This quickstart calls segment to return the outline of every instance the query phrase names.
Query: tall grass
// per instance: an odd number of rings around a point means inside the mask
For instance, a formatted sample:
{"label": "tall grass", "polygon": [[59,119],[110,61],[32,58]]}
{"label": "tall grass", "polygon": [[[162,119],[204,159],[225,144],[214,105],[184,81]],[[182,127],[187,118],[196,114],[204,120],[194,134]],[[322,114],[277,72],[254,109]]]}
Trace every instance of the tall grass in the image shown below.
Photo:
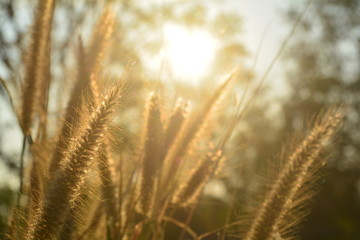
{"label": "tall grass", "polygon": [[[114,26],[114,15],[109,8],[105,9],[94,29],[88,45],[79,37],[77,49],[77,73],[75,81],[55,139],[47,134],[47,114],[48,90],[51,83],[49,74],[52,18],[55,2],[51,0],[40,0],[38,4],[26,58],[22,100],[19,122],[23,131],[25,142],[29,143],[30,159],[25,176],[21,175],[21,182],[25,183],[20,192],[18,204],[13,208],[8,225],[7,239],[110,239],[155,240],[168,238],[166,230],[169,224],[182,230],[179,239],[202,239],[222,233],[228,228],[238,229],[237,237],[248,240],[293,239],[297,235],[294,231],[307,212],[309,199],[313,196],[318,170],[324,166],[326,153],[343,119],[344,111],[342,107],[329,110],[319,115],[306,135],[292,150],[288,149],[288,157],[283,159],[277,174],[267,176],[272,184],[262,192],[263,198],[245,221],[237,219],[209,232],[200,234],[191,229],[190,224],[193,213],[198,206],[205,187],[221,170],[228,157],[224,149],[233,132],[236,124],[243,112],[237,109],[225,125],[215,118],[219,106],[237,77],[235,73],[218,86],[200,106],[190,111],[188,102],[179,99],[173,111],[167,111],[161,95],[157,92],[149,93],[144,112],[143,126],[136,142],[137,152],[122,152],[114,146],[111,128],[114,124],[113,117],[117,117],[117,109],[126,89],[123,79],[109,87],[105,85],[101,75],[101,66]],[[188,217],[183,221],[175,214],[178,210],[185,211]],[[219,139],[212,140],[213,128],[221,133]],[[215,141],[215,146],[209,141]]]}

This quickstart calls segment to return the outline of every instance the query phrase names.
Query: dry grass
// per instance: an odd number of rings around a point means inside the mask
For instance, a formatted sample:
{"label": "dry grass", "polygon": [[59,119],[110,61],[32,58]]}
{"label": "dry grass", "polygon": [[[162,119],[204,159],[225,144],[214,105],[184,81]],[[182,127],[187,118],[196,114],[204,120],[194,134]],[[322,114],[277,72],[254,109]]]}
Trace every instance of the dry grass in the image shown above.
{"label": "dry grass", "polygon": [[[216,114],[215,109],[236,77],[234,73],[207,98],[201,106],[189,112],[187,101],[179,100],[173,111],[167,112],[159,94],[153,92],[147,100],[141,134],[137,142],[139,153],[120,152],[113,146],[110,128],[116,107],[125,88],[122,79],[107,91],[100,76],[102,62],[114,24],[114,16],[110,9],[106,9],[95,27],[89,44],[86,48],[80,38],[78,46],[78,67],[76,79],[57,137],[53,140],[47,133],[47,110],[50,60],[49,55],[51,24],[55,1],[41,0],[36,14],[29,47],[24,78],[20,123],[25,137],[30,145],[31,160],[24,180],[27,184],[20,194],[21,201],[14,208],[9,220],[8,239],[130,239],[134,240],[165,239],[165,230],[168,223],[184,230],[179,239],[203,239],[208,236],[223,232],[228,228],[239,229],[237,237],[248,240],[293,239],[296,235],[293,231],[304,216],[308,201],[312,196],[318,170],[325,164],[325,155],[342,121],[344,113],[343,108],[328,111],[318,117],[309,133],[295,148],[282,165],[272,184],[246,224],[242,221],[227,223],[222,227],[200,235],[191,229],[189,223],[194,210],[198,205],[206,184],[218,174],[227,158],[224,149],[242,112],[237,110],[224,129],[216,147],[208,145],[200,146],[196,143],[202,140],[210,142],[211,128],[205,128]],[[186,222],[176,219],[174,212],[179,209],[187,211],[188,215]],[[214,122],[212,126],[222,126],[221,122]]]}

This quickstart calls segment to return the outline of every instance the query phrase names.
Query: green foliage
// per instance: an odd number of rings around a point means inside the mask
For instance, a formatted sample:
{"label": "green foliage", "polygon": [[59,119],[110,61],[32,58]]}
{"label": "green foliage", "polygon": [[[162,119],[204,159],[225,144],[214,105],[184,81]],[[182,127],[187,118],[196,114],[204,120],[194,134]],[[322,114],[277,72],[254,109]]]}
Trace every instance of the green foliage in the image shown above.
{"label": "green foliage", "polygon": [[14,191],[11,189],[7,187],[1,187],[0,190],[0,237],[2,238],[5,236],[1,236],[1,233],[4,233],[7,224],[7,220],[10,212],[10,206],[14,203],[15,195]]}

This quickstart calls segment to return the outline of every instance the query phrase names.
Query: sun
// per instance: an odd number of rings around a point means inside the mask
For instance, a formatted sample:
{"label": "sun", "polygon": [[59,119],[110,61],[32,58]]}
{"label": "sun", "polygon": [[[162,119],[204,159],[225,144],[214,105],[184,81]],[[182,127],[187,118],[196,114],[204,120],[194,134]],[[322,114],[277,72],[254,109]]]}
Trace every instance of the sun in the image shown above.
{"label": "sun", "polygon": [[178,79],[182,81],[187,81],[191,83],[197,83],[210,69],[218,47],[218,42],[209,32],[199,29],[188,29],[179,25],[168,24],[164,26],[164,60],[171,73]]}

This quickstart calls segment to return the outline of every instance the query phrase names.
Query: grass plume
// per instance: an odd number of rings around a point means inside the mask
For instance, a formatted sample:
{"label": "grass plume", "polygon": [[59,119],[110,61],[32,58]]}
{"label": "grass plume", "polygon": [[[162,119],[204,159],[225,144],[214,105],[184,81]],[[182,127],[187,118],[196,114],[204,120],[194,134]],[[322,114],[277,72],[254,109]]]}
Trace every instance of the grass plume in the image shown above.
{"label": "grass plume", "polygon": [[157,176],[159,175],[162,163],[163,135],[163,126],[161,116],[161,112],[160,101],[158,97],[155,93],[151,93],[150,97],[146,111],[145,122],[146,126],[144,127],[145,131],[143,134],[143,138],[144,145],[143,154],[141,162],[142,166],[141,183],[141,188],[140,192],[141,198],[141,208],[144,213],[145,214],[149,213],[153,205],[154,194],[156,190]]}
{"label": "grass plume", "polygon": [[[295,150],[290,156],[285,165],[266,196],[265,195],[264,201],[259,208],[249,230],[246,234],[244,239],[249,240],[265,240],[276,239],[276,236],[282,234],[281,230],[288,224],[284,220],[289,211],[294,208],[294,202],[298,205],[306,203],[307,197],[303,196],[297,199],[299,191],[307,184],[311,184],[311,178],[314,172],[324,165],[324,156],[320,155],[326,151],[326,147],[332,139],[336,132],[343,118],[343,112],[341,109],[327,112],[324,116],[319,118],[315,123],[311,131],[303,141],[297,146]],[[302,199],[299,203],[298,199]]]}
{"label": "grass plume", "polygon": [[53,0],[39,0],[37,9],[34,18],[35,18],[32,30],[30,43],[27,50],[23,88],[22,93],[21,124],[24,134],[29,135],[33,120],[34,111],[39,99],[38,98],[42,95],[42,91],[40,91],[49,79],[49,69],[50,53],[49,49],[50,45],[50,34],[55,1]]}
{"label": "grass plume", "polygon": [[71,204],[79,193],[85,174],[98,150],[105,135],[113,108],[119,98],[120,88],[114,87],[108,95],[104,99],[100,106],[98,106],[91,116],[90,122],[84,133],[78,140],[75,149],[66,156],[66,164],[64,169],[58,172],[50,185],[43,202],[43,206],[40,210],[37,216],[33,218],[27,235],[27,239],[50,239],[57,236],[59,230],[58,226],[62,225],[67,212],[70,210]]}
{"label": "grass plume", "polygon": [[190,173],[188,181],[179,188],[175,194],[174,202],[183,206],[187,206],[195,202],[195,200],[199,197],[202,190],[204,186],[208,181],[211,175],[214,173],[216,164],[220,154],[207,154],[204,160],[201,161],[196,168],[193,169],[192,173]]}
{"label": "grass plume", "polygon": [[[101,59],[106,46],[112,31],[113,18],[110,11],[106,10],[103,14],[98,23],[98,27],[93,34],[93,38],[88,51],[85,48],[81,39],[79,39],[78,48],[78,68],[77,79],[69,100],[65,114],[64,121],[58,140],[58,144],[51,161],[50,168],[50,172],[53,173],[58,169],[64,157],[62,153],[67,151],[70,142],[69,139],[73,131],[77,131],[79,122],[81,121],[79,108],[85,105],[82,103],[84,94],[89,94],[91,99],[95,97],[91,87],[92,85],[91,81],[95,78],[94,74],[98,74],[93,68],[97,60]],[[99,67],[95,68],[98,70]]]}
{"label": "grass plume", "polygon": [[164,149],[167,150],[172,144],[176,137],[180,131],[187,116],[187,103],[181,100],[179,100],[175,107],[175,108],[170,117],[168,121],[164,135]]}
{"label": "grass plume", "polygon": [[202,107],[191,116],[189,117],[187,121],[181,129],[181,133],[177,136],[169,150],[165,158],[165,165],[168,169],[164,173],[164,178],[162,179],[161,188],[166,190],[167,186],[171,187],[171,184],[168,184],[174,182],[174,178],[178,173],[178,168],[181,167],[181,160],[185,154],[188,147],[191,144],[206,122],[209,115],[214,106],[224,92],[227,87],[236,75],[233,74],[228,77],[225,82],[221,84]]}
{"label": "grass plume", "polygon": [[98,164],[102,182],[102,188],[101,186],[103,201],[103,206],[106,213],[107,224],[111,232],[110,234],[113,239],[119,239],[118,231],[114,230],[119,227],[119,212],[120,212],[119,208],[117,188],[115,182],[115,178],[113,162],[111,156],[110,157],[111,152],[110,143],[106,140],[101,146],[99,153],[99,159]]}

